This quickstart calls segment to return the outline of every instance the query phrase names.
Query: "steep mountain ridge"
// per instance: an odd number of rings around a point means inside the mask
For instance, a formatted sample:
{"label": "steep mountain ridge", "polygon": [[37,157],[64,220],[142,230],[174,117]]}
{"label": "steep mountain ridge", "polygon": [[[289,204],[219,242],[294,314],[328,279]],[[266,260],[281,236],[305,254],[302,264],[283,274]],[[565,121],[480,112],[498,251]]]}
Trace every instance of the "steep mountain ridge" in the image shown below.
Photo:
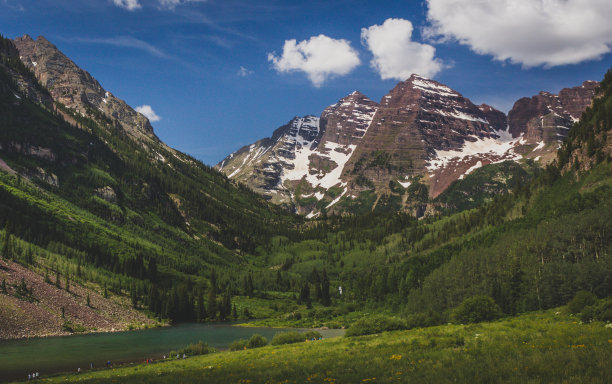
{"label": "steep mountain ridge", "polygon": [[153,129],[148,119],[138,112],[103,88],[97,80],[67,57],[54,45],[40,35],[35,41],[28,35],[14,39],[14,43],[19,52],[20,58],[27,68],[33,71],[42,85],[49,90],[54,100],[79,113],[86,115],[90,114],[91,109],[102,112],[106,116],[118,122],[125,131],[136,139],[147,141],[159,141],[153,133]]}
{"label": "steep mountain ridge", "polygon": [[232,179],[245,183],[274,202],[292,205],[297,212],[314,216],[326,211],[408,210],[420,215],[427,209],[429,199],[435,198],[452,184],[480,167],[509,160],[519,162],[525,157],[546,164],[553,159],[554,153],[572,125],[591,102],[597,82],[587,81],[578,87],[563,89],[558,96],[547,92],[517,101],[508,116],[486,104],[476,105],[456,91],[436,81],[414,75],[398,84],[377,103],[356,91],[325,109],[319,118],[317,137],[297,145],[283,146],[282,159],[268,154],[270,148],[281,146],[280,128],[269,138],[243,148],[224,159],[217,167]]}

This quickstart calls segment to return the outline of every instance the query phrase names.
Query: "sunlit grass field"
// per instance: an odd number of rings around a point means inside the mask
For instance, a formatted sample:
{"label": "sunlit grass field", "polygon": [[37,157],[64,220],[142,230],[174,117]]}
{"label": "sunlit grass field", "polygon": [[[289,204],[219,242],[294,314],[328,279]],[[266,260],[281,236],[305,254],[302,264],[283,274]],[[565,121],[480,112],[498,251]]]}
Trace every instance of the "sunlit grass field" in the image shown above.
{"label": "sunlit grass field", "polygon": [[584,324],[574,318],[553,310],[528,314],[495,322],[466,325],[448,325],[356,337],[345,337],[230,352],[224,352],[178,360],[128,366],[119,368],[47,378],[42,382],[122,383],[373,383],[609,383],[612,378],[612,327],[600,322]]}

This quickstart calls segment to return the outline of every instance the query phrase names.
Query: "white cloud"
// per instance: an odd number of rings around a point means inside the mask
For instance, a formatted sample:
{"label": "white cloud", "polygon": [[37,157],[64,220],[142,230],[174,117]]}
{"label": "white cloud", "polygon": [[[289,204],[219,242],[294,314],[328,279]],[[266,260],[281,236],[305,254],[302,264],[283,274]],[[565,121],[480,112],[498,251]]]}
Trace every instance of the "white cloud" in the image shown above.
{"label": "white cloud", "polygon": [[160,121],[161,118],[157,115],[150,105],[142,105],[135,108],[135,110],[146,117],[151,121],[149,122],[155,122]]}
{"label": "white cloud", "polygon": [[342,39],[333,39],[322,34],[317,36],[312,36],[309,40],[305,40],[297,43],[296,39],[286,40],[284,44],[282,55],[278,57],[275,52],[268,54],[268,60],[272,62],[275,69],[279,72],[289,72],[300,71],[306,73],[309,79],[315,87],[320,87],[329,77],[345,75],[349,73],[361,63],[358,54],[351,46],[349,41]]}
{"label": "white cloud", "polygon": [[543,65],[547,67],[579,63],[583,61],[597,59],[612,50],[612,1],[608,0],[498,0],[494,2],[481,0],[428,0],[428,20],[433,24],[428,34],[457,40],[479,54],[491,55],[497,60],[521,64],[527,67]]}
{"label": "white cloud", "polygon": [[131,36],[116,36],[118,37],[102,38],[91,38],[77,37],[70,40],[85,43],[102,44],[120,47],[134,48],[142,50],[147,52],[155,56],[165,58],[169,57],[165,53],[158,48],[144,41],[138,39]]}
{"label": "white cloud", "polygon": [[405,80],[414,73],[427,77],[433,77],[442,69],[443,65],[441,61],[435,57],[435,50],[433,46],[412,41],[413,26],[409,20],[389,18],[381,25],[374,25],[367,28],[362,28],[361,33],[362,43],[374,54],[370,64],[380,75],[382,80],[389,79]]}
{"label": "white cloud", "polygon": [[113,3],[117,6],[128,10],[131,11],[138,9],[142,7],[139,2],[139,0],[113,0]]}
{"label": "white cloud", "polygon": [[207,0],[159,0],[159,3],[162,8],[173,9],[177,6],[180,5],[187,3],[194,2],[204,2]]}
{"label": "white cloud", "polygon": [[238,71],[237,70],[237,75],[241,77],[246,77],[253,74],[255,72],[253,71],[248,69],[243,66],[242,65]]}

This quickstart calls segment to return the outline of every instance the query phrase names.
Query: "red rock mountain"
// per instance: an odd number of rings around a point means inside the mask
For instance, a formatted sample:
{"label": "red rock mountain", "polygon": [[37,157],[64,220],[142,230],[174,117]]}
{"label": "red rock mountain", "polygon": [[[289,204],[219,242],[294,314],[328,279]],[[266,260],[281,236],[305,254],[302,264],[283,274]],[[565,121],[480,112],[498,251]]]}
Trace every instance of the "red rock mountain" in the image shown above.
{"label": "red rock mountain", "polygon": [[597,82],[587,81],[582,86],[563,90],[557,95],[543,92],[536,96],[518,100],[508,116],[488,105],[476,105],[456,91],[436,81],[413,75],[408,80],[398,83],[378,104],[356,91],[325,109],[320,116],[297,117],[273,133],[272,137],[241,148],[216,166],[231,178],[245,183],[277,203],[293,205],[297,212],[315,216],[326,210],[339,212],[371,210],[382,204],[395,209],[411,210],[418,214],[423,213],[427,200],[437,196],[456,180],[485,165],[510,160],[519,161],[525,157],[548,162],[569,128],[591,102]]}

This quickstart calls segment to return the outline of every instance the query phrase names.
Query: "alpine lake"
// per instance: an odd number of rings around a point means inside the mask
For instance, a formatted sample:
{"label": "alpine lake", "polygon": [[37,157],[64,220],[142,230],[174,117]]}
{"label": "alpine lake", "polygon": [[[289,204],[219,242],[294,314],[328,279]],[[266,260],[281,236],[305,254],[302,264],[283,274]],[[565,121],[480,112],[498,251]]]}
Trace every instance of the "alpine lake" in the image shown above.
{"label": "alpine lake", "polygon": [[[39,372],[40,376],[64,372],[76,372],[79,368],[83,371],[106,368],[108,362],[114,366],[137,362],[144,362],[149,359],[177,358],[177,356],[168,356],[170,351],[180,349],[188,345],[202,341],[217,349],[226,349],[233,341],[250,338],[254,334],[260,334],[270,341],[275,334],[296,329],[288,329],[261,327],[248,327],[222,323],[186,323],[172,326],[140,330],[106,333],[92,333],[88,334],[0,341],[0,382],[16,380],[27,380],[28,374]],[[318,330],[324,338],[340,336],[345,330]]]}

